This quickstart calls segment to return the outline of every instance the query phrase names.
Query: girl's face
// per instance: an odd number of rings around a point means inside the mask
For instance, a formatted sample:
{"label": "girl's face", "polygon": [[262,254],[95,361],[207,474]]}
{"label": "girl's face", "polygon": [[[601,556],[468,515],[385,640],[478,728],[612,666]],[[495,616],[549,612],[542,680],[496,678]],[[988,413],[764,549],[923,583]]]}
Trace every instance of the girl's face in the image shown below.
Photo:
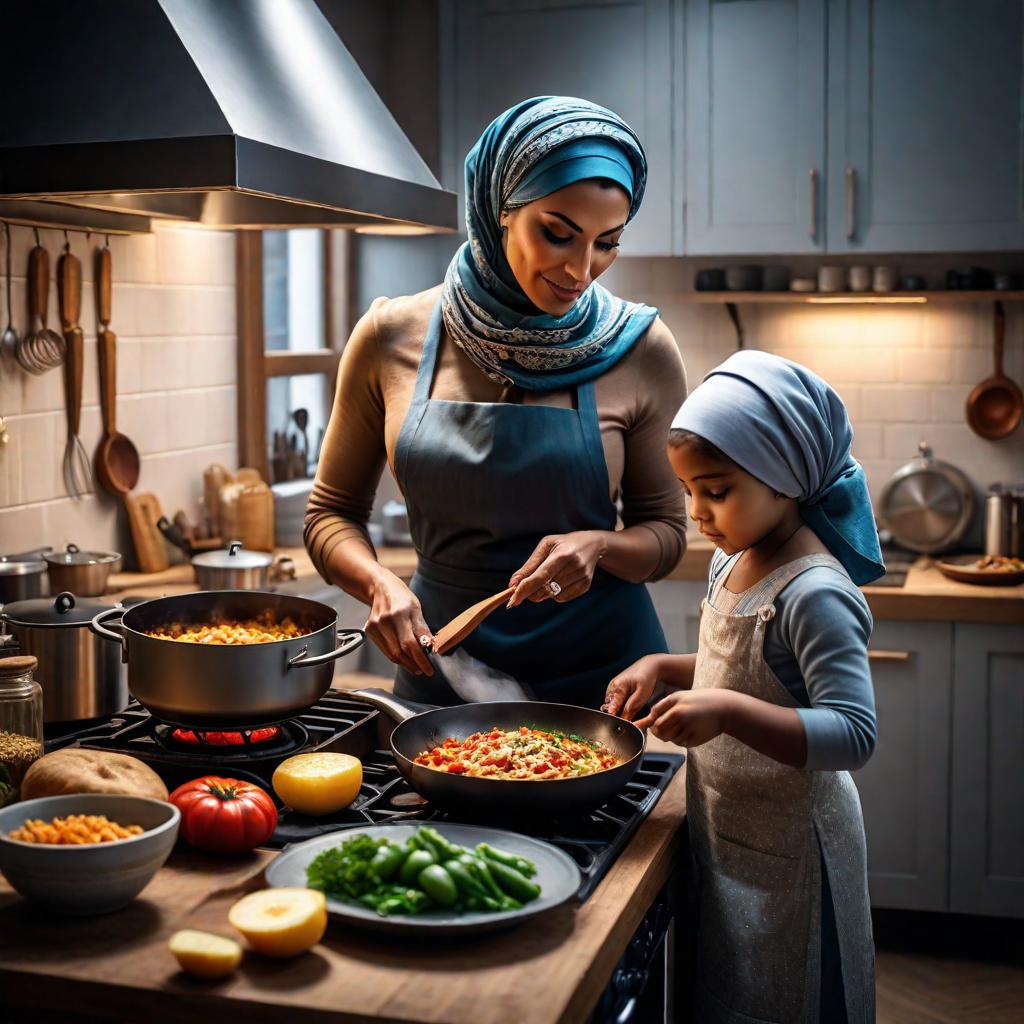
{"label": "girl's face", "polygon": [[668,451],[669,462],[688,495],[691,516],[704,536],[728,555],[753,546],[763,539],[780,524],[792,501],[777,498],[773,490],[729,460],[714,459],[687,445],[680,447],[670,445]]}
{"label": "girl's face", "polygon": [[560,317],[569,311],[585,289],[613,263],[617,254],[619,241],[629,210],[630,201],[623,188],[585,179],[524,206],[501,214],[500,223],[506,229],[503,238],[505,256],[518,283],[531,302],[545,313]]}

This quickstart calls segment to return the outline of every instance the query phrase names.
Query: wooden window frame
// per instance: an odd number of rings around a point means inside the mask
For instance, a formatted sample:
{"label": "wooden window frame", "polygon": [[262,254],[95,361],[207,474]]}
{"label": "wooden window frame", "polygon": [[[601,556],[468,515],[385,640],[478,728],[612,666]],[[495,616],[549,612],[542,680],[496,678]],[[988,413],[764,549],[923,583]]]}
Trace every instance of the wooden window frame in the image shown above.
{"label": "wooden window frame", "polygon": [[288,352],[265,350],[263,270],[263,231],[236,231],[237,335],[237,443],[238,465],[257,468],[264,480],[270,481],[268,454],[266,385],[269,378],[320,373],[327,377],[328,393],[333,395],[342,351],[351,329],[355,281],[352,232],[335,230],[323,230],[323,260],[325,348],[319,351]]}

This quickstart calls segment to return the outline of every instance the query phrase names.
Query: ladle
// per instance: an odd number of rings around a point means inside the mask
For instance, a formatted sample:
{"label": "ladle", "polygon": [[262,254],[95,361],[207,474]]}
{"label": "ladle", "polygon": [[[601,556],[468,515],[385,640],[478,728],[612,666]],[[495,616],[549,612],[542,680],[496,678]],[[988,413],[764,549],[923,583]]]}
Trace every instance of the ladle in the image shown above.
{"label": "ladle", "polygon": [[1020,424],[1024,410],[1024,397],[1019,386],[1003,372],[1003,354],[1005,334],[1005,314],[1002,302],[996,301],[994,315],[994,373],[974,387],[966,401],[966,416],[968,424],[975,433],[984,438],[992,440],[1002,439],[1015,431]]}
{"label": "ladle", "polygon": [[6,291],[7,313],[7,325],[0,339],[0,353],[6,360],[14,360],[19,341],[18,335],[12,321],[11,278],[11,226],[5,222],[6,256],[5,260],[6,268]]}

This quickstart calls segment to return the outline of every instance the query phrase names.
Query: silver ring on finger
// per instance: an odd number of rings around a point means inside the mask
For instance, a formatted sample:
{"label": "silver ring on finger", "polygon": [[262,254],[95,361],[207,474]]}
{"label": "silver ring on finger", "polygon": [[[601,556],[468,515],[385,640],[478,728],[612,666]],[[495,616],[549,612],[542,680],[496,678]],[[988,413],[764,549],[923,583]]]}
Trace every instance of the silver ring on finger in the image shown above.
{"label": "silver ring on finger", "polygon": [[557,597],[562,591],[562,587],[555,580],[551,580],[548,584],[548,587],[552,596]]}
{"label": "silver ring on finger", "polygon": [[430,636],[426,634],[419,636],[418,641],[421,646],[425,648],[428,648],[433,644]]}

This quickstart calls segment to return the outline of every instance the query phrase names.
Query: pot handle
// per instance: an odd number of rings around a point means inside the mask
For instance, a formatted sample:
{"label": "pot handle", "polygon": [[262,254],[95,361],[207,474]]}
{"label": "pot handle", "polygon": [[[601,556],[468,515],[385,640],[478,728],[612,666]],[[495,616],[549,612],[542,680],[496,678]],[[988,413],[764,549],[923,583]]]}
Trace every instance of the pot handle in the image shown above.
{"label": "pot handle", "polygon": [[123,616],[126,610],[123,606],[116,606],[100,612],[92,619],[89,625],[90,631],[104,639],[114,641],[121,645],[122,662],[127,662],[127,643],[125,637],[107,628],[101,624],[105,620],[117,616]]}
{"label": "pot handle", "polygon": [[309,657],[305,656],[308,648],[304,647],[292,658],[288,662],[289,667],[308,667],[321,665],[335,660],[355,650],[363,644],[365,639],[363,631],[355,628],[337,629],[336,634],[339,644],[335,649],[324,654]]}

